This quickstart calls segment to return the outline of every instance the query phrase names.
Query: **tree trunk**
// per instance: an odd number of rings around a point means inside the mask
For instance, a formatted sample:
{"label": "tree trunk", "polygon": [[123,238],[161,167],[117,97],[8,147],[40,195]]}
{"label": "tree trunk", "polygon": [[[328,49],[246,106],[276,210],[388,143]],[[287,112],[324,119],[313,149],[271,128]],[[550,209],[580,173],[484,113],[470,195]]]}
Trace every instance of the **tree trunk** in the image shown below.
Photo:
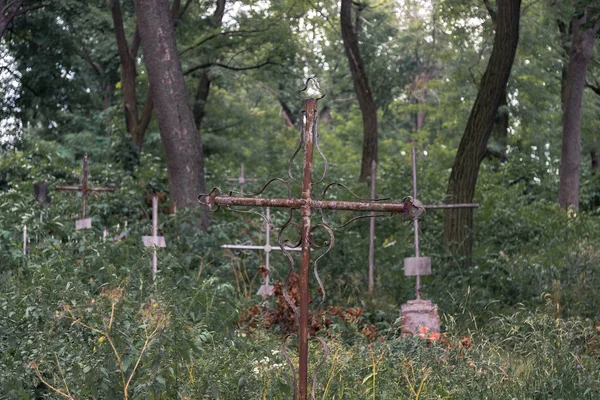
{"label": "tree trunk", "polygon": [[378,139],[377,107],[374,101],[365,70],[360,54],[357,34],[353,27],[352,20],[352,0],[341,0],[340,20],[341,24],[341,30],[344,47],[349,63],[354,85],[362,115],[364,136],[363,141],[363,150],[360,177],[359,180],[363,183],[370,175],[372,161],[377,161]]}
{"label": "tree trunk", "polygon": [[201,123],[204,117],[206,104],[210,90],[210,81],[207,70],[201,70],[200,76],[196,93],[194,101],[193,112],[196,127],[200,132]]}
{"label": "tree trunk", "polygon": [[572,45],[570,50],[566,84],[565,103],[563,115],[563,132],[561,156],[559,191],[558,201],[561,208],[573,207],[577,211],[579,207],[580,151],[581,138],[580,133],[581,111],[584,91],[586,80],[587,65],[592,56],[595,37],[600,27],[600,18],[595,24],[593,28],[585,30],[580,29],[587,21],[587,9],[580,20],[573,21]]}
{"label": "tree trunk", "polygon": [[[492,52],[485,72],[482,78],[477,96],[466,125],[465,130],[458,149],[449,180],[447,193],[448,203],[469,203],[473,201],[480,164],[487,152],[487,144],[490,137],[499,106],[506,88],[518,44],[520,11],[521,0],[498,0],[496,23],[497,27]],[[470,235],[473,218],[472,209],[449,209],[445,211],[444,230],[444,245],[454,254],[460,257],[466,266],[471,264],[472,242]]]}
{"label": "tree trunk", "polygon": [[[210,88],[209,67],[201,71],[197,89],[194,101],[193,112],[196,128],[200,131],[202,121],[206,113],[206,105],[210,91]],[[222,26],[222,21],[224,14],[226,0],[216,0],[216,6],[213,23],[217,27]]]}
{"label": "tree trunk", "polygon": [[136,0],[135,2],[142,47],[159,128],[165,151],[171,196],[173,207],[191,207],[197,205],[197,196],[206,191],[202,145],[201,139],[195,125],[193,115],[188,104],[188,98],[175,37],[175,32],[169,8],[168,0]]}
{"label": "tree trunk", "polygon": [[120,0],[111,0],[111,11],[115,32],[116,40],[121,66],[121,87],[123,98],[126,126],[127,131],[129,132],[137,148],[141,150],[143,143],[139,137],[136,86],[137,74],[136,70],[135,55],[130,54],[129,46],[127,40],[124,29]]}

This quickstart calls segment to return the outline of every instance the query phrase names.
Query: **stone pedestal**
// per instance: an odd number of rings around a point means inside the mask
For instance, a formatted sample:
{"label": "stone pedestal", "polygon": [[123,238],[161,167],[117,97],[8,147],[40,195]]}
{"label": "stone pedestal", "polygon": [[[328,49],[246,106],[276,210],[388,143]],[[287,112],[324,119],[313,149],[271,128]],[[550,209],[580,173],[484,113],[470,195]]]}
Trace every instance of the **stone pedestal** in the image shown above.
{"label": "stone pedestal", "polygon": [[401,332],[402,336],[415,335],[426,338],[434,338],[439,337],[440,329],[440,320],[438,314],[438,307],[429,300],[410,300],[401,306]]}

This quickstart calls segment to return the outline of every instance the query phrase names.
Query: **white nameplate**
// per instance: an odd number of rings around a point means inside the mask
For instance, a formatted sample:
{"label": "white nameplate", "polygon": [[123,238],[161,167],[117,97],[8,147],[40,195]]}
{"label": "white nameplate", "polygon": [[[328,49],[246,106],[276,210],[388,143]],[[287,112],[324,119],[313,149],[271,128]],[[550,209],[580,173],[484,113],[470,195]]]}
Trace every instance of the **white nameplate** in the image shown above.
{"label": "white nameplate", "polygon": [[76,220],[76,230],[86,229],[90,229],[92,226],[92,220],[91,218],[88,218],[84,219]]}
{"label": "white nameplate", "polygon": [[154,246],[159,247],[166,247],[166,243],[164,237],[160,236],[143,236],[142,238],[143,242],[146,247],[150,247]]}

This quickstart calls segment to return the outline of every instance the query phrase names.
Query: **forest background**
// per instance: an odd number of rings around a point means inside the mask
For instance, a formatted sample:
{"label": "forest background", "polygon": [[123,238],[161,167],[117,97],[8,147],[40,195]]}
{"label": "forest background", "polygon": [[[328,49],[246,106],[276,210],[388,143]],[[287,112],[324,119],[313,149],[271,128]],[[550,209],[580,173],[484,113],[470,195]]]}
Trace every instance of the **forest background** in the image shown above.
{"label": "forest background", "polygon": [[[320,266],[328,297],[320,333],[331,349],[316,382],[317,399],[451,398],[597,398],[600,394],[600,275],[600,160],[600,104],[599,5],[592,1],[512,0],[434,0],[312,2],[305,0],[259,1],[1,0],[0,84],[2,88],[0,187],[0,398],[158,398],[289,399],[291,378],[280,350],[282,336],[290,332],[289,312],[280,295],[266,301],[256,296],[264,254],[227,252],[218,247],[225,243],[261,243],[264,239],[261,220],[251,214],[223,212],[209,214],[195,199],[213,187],[237,189],[227,178],[235,178],[243,161],[247,177],[259,179],[245,190],[259,190],[262,182],[287,175],[287,162],[297,143],[302,100],[298,95],[307,77],[316,76],[327,96],[319,102],[321,145],[330,163],[328,179],[343,183],[367,198],[371,160],[377,160],[377,193],[400,200],[412,194],[410,148],[418,149],[419,200],[427,204],[476,201],[480,206],[474,213],[428,211],[421,223],[421,252],[433,259],[433,276],[423,277],[423,295],[440,306],[443,336],[435,341],[399,337],[399,305],[414,297],[414,280],[403,276],[402,259],[413,255],[411,225],[396,217],[376,221],[375,295],[367,295],[368,221],[361,220],[336,233],[336,245]],[[84,152],[90,157],[90,182],[117,187],[115,193],[92,196],[87,203],[93,229],[75,232],[73,221],[81,215],[80,197],[52,190],[56,185],[79,183]],[[152,283],[149,256],[139,237],[150,233],[150,196],[160,194],[160,229],[169,246],[160,252],[159,277]],[[274,280],[285,281],[287,263],[281,254],[273,254]],[[49,182],[51,200],[33,196],[33,182]],[[22,254],[22,226],[28,225],[30,252]],[[125,241],[102,240],[103,227],[114,237],[126,230]],[[328,216],[333,223],[347,222],[349,213]],[[274,212],[274,220],[283,222],[285,214]]]}

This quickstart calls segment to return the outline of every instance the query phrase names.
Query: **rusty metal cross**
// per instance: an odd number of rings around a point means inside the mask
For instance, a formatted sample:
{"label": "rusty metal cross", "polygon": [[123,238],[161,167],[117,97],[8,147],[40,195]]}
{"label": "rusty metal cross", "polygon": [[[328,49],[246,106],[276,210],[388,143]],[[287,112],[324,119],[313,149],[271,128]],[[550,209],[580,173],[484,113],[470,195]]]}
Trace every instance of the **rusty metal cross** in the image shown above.
{"label": "rusty metal cross", "polygon": [[[221,194],[217,187],[208,194],[199,195],[199,201],[215,211],[221,207],[244,206],[283,208],[290,208],[290,218],[281,228],[279,234],[279,243],[282,250],[288,257],[293,268],[293,262],[282,241],[282,231],[289,226],[297,226],[300,230],[300,238],[301,258],[299,278],[299,309],[286,297],[295,314],[298,328],[299,350],[298,380],[296,384],[296,373],[290,359],[286,357],[291,369],[294,383],[294,399],[307,400],[308,390],[309,310],[309,271],[311,260],[311,246],[332,248],[334,240],[331,228],[324,219],[323,210],[376,211],[411,216],[415,208],[412,201],[408,199],[401,203],[390,201],[337,201],[325,199],[327,189],[334,185],[343,186],[335,183],[326,186],[321,199],[313,199],[313,187],[322,182],[326,177],[327,162],[319,147],[317,103],[324,95],[315,79],[309,79],[302,92],[309,93],[308,88],[310,80],[320,95],[311,95],[306,97],[303,113],[300,143],[288,165],[288,176],[301,184],[301,196],[297,198],[292,197],[290,183],[277,178],[268,182],[258,194],[273,182],[283,183],[288,189],[288,198],[266,198],[234,197]],[[313,182],[312,173],[313,154],[315,147],[323,159],[325,172],[320,180]],[[303,146],[304,153],[301,180],[296,180],[292,174],[292,162]],[[329,233],[330,240],[318,246],[313,239],[313,231],[320,227]],[[317,263],[324,253],[314,261],[315,277],[323,294],[322,303],[325,295],[324,289],[317,272]],[[311,214],[316,211],[321,213],[322,223],[311,226]],[[290,222],[294,211],[299,209],[301,216],[301,223],[297,224]],[[315,398],[317,368],[313,375],[312,398]],[[314,337],[323,347],[326,355],[325,343],[320,337]]]}
{"label": "rusty metal cross", "polygon": [[115,192],[115,187],[88,187],[88,157],[86,152],[83,159],[82,184],[79,186],[56,186],[55,190],[66,191],[78,191],[82,192],[82,218],[76,221],[76,230],[91,228],[91,218],[86,218],[86,198],[90,192]]}

